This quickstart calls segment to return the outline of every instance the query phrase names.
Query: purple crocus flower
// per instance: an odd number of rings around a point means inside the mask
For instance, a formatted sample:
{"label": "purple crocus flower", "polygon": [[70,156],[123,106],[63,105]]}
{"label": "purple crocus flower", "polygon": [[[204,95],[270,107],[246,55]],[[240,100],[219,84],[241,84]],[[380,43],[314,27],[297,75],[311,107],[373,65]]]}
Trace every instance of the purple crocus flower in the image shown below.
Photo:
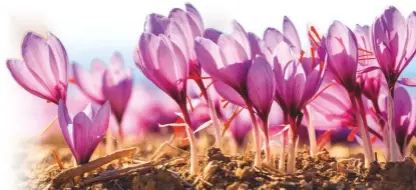
{"label": "purple crocus flower", "polygon": [[[374,48],[374,54],[385,77],[390,87],[392,87],[399,77],[401,73],[411,61],[416,52],[416,12],[411,13],[407,20],[402,15],[395,7],[390,7],[384,11],[384,12],[375,22],[372,27],[372,40]],[[402,83],[412,85],[411,80],[406,80]]]}
{"label": "purple crocus flower", "polygon": [[[416,52],[416,12],[411,13],[407,21],[395,7],[390,7],[384,11],[384,12],[375,22],[372,27],[372,42],[373,44],[375,57],[386,80],[389,93],[388,100],[388,126],[387,130],[388,138],[388,150],[387,159],[390,161],[398,161],[398,150],[395,150],[396,145],[392,144],[396,141],[394,135],[395,135],[394,116],[394,97],[395,85],[401,73],[413,58]],[[399,82],[406,85],[413,86],[416,84],[414,79],[404,79]]]}
{"label": "purple crocus flower", "polygon": [[[236,105],[244,107],[248,107],[254,128],[254,134],[256,141],[256,155],[255,164],[260,165],[260,137],[256,120],[252,108],[256,110],[259,116],[264,122],[263,130],[266,137],[266,147],[268,143],[268,126],[267,122],[275,91],[275,81],[272,69],[267,57],[258,50],[258,41],[254,40],[256,37],[252,34],[247,34],[240,24],[235,21],[232,23],[233,31],[231,34],[222,34],[219,32],[211,32],[219,35],[218,36],[212,35],[213,39],[200,38],[196,38],[195,49],[198,59],[202,67],[215,81],[214,86],[218,93],[225,99]],[[266,152],[268,159],[270,155],[266,148]]]}
{"label": "purple crocus flower", "polygon": [[152,33],[156,35],[164,34],[170,37],[173,42],[177,44],[182,51],[185,57],[189,64],[189,68],[190,76],[197,80],[200,80],[201,74],[201,67],[197,61],[194,49],[194,39],[203,35],[204,29],[204,25],[201,17],[197,9],[190,4],[185,4],[186,9],[185,11],[181,9],[177,8],[171,10],[168,17],[162,15],[156,14],[151,14],[147,17],[145,25],[145,32]]}
{"label": "purple crocus flower", "polygon": [[[276,88],[275,99],[282,109],[284,116],[284,124],[290,124],[291,130],[290,145],[294,145],[293,144],[298,136],[298,128],[302,119],[302,111],[317,92],[320,86],[324,76],[326,64],[325,63],[325,53],[321,47],[323,43],[319,44],[315,44],[311,46],[311,51],[306,55],[302,49],[299,37],[295,27],[288,17],[284,17],[283,24],[283,33],[273,28],[268,28],[264,34],[264,40],[267,48],[271,53],[273,58],[270,60],[273,64],[273,68],[276,81]],[[289,154],[291,160],[288,167],[288,172],[294,171],[294,154],[294,147],[295,146],[291,146]],[[281,136],[285,138],[286,133]]]}
{"label": "purple crocus flower", "polygon": [[190,165],[190,173],[195,176],[198,172],[198,163],[196,141],[194,134],[195,127],[192,123],[187,107],[187,81],[189,74],[189,65],[184,52],[172,39],[176,38],[176,34],[180,37],[181,33],[172,33],[170,37],[169,37],[164,34],[160,34],[156,35],[145,31],[141,36],[134,57],[136,64],[147,78],[177,102],[182,112],[186,125],[185,129],[189,140],[191,152]]}
{"label": "purple crocus flower", "polygon": [[[72,64],[75,82],[82,92],[93,101],[99,104],[103,104],[107,100],[109,101],[114,115],[119,125],[121,125],[125,111],[131,96],[133,84],[132,74],[130,69],[124,69],[122,55],[118,52],[116,52],[112,55],[110,63],[106,69],[104,62],[98,59],[93,60],[91,64],[91,71],[87,72],[77,63]],[[120,135],[122,138],[123,134],[120,129]]]}
{"label": "purple crocus flower", "polygon": [[46,39],[33,32],[28,32],[25,37],[22,44],[22,53],[23,61],[15,59],[7,59],[7,66],[13,77],[19,85],[32,94],[53,103],[58,104],[59,100],[65,101],[68,82],[67,76],[68,60],[66,51],[59,39],[49,32]]}
{"label": "purple crocus flower", "polygon": [[335,21],[330,27],[328,31],[326,45],[328,56],[328,70],[334,78],[336,82],[342,85],[348,92],[354,114],[356,114],[355,118],[357,119],[360,132],[363,142],[366,167],[375,159],[373,153],[367,126],[366,115],[360,89],[356,81],[358,62],[358,49],[357,40],[353,32],[339,21]]}
{"label": "purple crocus flower", "polygon": [[[357,25],[356,27],[355,34],[357,41],[359,53],[358,55],[359,59],[358,70],[361,71],[365,71],[365,70],[378,65],[377,60],[373,59],[374,53],[373,55],[374,50],[371,39],[371,32],[369,26],[363,26]],[[369,99],[374,102],[376,102],[380,94],[382,84],[386,81],[382,79],[383,75],[380,70],[373,70],[366,72],[358,73],[357,80],[359,86],[363,94]]]}
{"label": "purple crocus flower", "polygon": [[230,128],[229,126],[230,133],[233,139],[238,147],[243,147],[246,139],[247,139],[247,135],[248,133],[252,128],[252,124],[250,119],[249,112],[246,110],[242,110],[230,123]]}
{"label": "purple crocus flower", "polygon": [[108,128],[109,123],[110,109],[110,104],[107,102],[99,108],[94,106],[89,105],[84,111],[77,114],[73,117],[69,114],[65,103],[61,100],[58,106],[58,114],[59,122],[63,136],[71,151],[78,165],[84,164],[88,163],[89,160],[94,151],[104,136]]}
{"label": "purple crocus flower", "polygon": [[[394,93],[395,93],[394,102],[394,117],[393,124],[395,127],[395,133],[397,144],[399,147],[400,154],[404,157],[404,152],[409,140],[411,139],[412,131],[413,129],[410,127],[411,121],[415,119],[410,117],[413,111],[412,108],[415,105],[412,105],[413,102],[409,94],[404,87],[396,87]],[[379,99],[379,103],[381,112],[380,117],[386,122],[388,118],[387,113],[388,115],[388,99],[387,95],[381,95]],[[386,126],[380,126],[382,131]],[[387,141],[390,139],[386,139]]]}

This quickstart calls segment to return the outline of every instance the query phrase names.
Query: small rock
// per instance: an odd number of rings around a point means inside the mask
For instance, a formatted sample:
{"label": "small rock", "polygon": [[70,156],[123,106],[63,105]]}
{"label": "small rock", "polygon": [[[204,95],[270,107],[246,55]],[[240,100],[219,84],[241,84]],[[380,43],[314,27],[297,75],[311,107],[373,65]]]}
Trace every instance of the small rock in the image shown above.
{"label": "small rock", "polygon": [[237,163],[237,167],[242,168],[249,165],[248,164],[246,161],[242,160],[237,160],[236,163]]}
{"label": "small rock", "polygon": [[238,189],[239,190],[248,190],[248,185],[244,183],[242,185],[241,183]]}
{"label": "small rock", "polygon": [[218,165],[218,161],[217,161],[213,160],[215,161],[210,161],[205,167],[203,171],[203,178],[206,179],[210,178],[215,172],[219,166]]}
{"label": "small rock", "polygon": [[233,183],[226,188],[226,190],[238,190],[240,185],[240,183],[239,182],[235,182]]}
{"label": "small rock", "polygon": [[327,161],[330,160],[330,156],[328,152],[324,150],[324,151],[319,152],[317,153],[317,157],[321,160]]}
{"label": "small rock", "polygon": [[242,169],[241,168],[237,168],[235,172],[235,175],[240,179],[249,179],[252,175],[253,174],[251,170],[250,172],[251,168],[247,167],[246,167]]}

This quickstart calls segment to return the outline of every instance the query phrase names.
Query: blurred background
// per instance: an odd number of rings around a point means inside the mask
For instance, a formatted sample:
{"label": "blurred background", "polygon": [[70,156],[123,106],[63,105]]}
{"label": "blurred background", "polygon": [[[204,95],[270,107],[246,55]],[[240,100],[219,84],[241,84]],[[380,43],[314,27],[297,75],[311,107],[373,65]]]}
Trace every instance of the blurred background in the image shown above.
{"label": "blurred background", "polygon": [[[406,18],[416,7],[416,0],[383,0],[373,1],[353,0],[335,1],[319,0],[309,1],[293,0],[289,1],[269,0],[229,0],[225,1],[217,0],[204,1],[200,0],[162,0],[100,1],[96,0],[84,1],[79,0],[67,1],[52,1],[40,0],[36,1],[10,0],[0,2],[0,57],[3,63],[0,67],[0,120],[2,129],[0,133],[1,161],[4,165],[0,172],[9,173],[12,165],[19,165],[13,162],[13,151],[17,148],[17,140],[23,136],[37,136],[52,119],[56,110],[56,105],[47,103],[23,90],[12,78],[5,64],[7,58],[21,58],[20,46],[25,32],[30,30],[44,35],[49,31],[55,34],[63,43],[67,51],[70,61],[75,61],[88,69],[92,60],[98,58],[108,63],[113,52],[118,50],[124,57],[125,65],[134,69],[135,83],[143,84],[147,87],[152,89],[153,85],[144,78],[133,62],[133,51],[143,30],[144,18],[150,13],[159,13],[166,16],[173,7],[183,8],[185,2],[190,2],[199,10],[207,27],[226,31],[232,19],[239,21],[247,31],[251,31],[261,36],[266,28],[270,26],[281,29],[284,15],[288,16],[294,22],[303,41],[307,40],[306,30],[308,25],[314,25],[321,34],[325,33],[333,20],[339,20],[354,30],[356,24],[365,25],[371,25],[376,16],[380,15],[385,8],[392,5],[396,6]],[[402,76],[416,76],[416,59],[406,69]],[[0,186],[12,184],[14,175],[0,175]],[[73,93],[73,97],[83,99],[82,94]],[[415,89],[409,89],[412,96],[416,93]],[[75,109],[81,109],[74,105]]]}

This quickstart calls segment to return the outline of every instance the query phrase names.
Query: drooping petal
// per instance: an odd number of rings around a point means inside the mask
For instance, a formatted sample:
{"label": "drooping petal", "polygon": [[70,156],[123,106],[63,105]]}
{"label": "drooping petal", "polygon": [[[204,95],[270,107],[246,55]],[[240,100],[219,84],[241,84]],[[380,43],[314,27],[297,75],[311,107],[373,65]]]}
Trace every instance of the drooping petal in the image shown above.
{"label": "drooping petal", "polygon": [[23,61],[16,60],[12,59],[13,60],[7,60],[7,66],[13,77],[19,85],[29,92],[38,97],[52,101],[54,99],[48,90],[36,80],[28,69]]}
{"label": "drooping petal", "polygon": [[247,80],[247,86],[248,96],[251,101],[259,114],[266,118],[269,113],[274,99],[276,85],[273,71],[270,65],[264,57],[258,57],[254,59],[250,69],[248,73]]}

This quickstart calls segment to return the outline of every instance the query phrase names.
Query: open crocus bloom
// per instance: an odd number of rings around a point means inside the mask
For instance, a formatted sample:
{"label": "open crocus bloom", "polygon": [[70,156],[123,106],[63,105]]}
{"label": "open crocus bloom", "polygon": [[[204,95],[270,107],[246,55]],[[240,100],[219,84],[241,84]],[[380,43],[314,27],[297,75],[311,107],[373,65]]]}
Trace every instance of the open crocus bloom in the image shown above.
{"label": "open crocus bloom", "polygon": [[29,92],[34,95],[56,104],[58,104],[60,99],[66,101],[66,93],[68,81],[67,76],[68,58],[65,49],[60,41],[54,35],[49,33],[46,39],[33,32],[28,32],[25,37],[22,44],[22,53],[23,61],[15,59],[11,59],[7,60],[7,66],[16,82]]}
{"label": "open crocus bloom", "polygon": [[102,107],[98,108],[89,104],[85,110],[77,114],[73,117],[69,114],[66,106],[64,102],[60,100],[58,107],[58,114],[59,122],[61,129],[63,135],[71,151],[75,158],[78,165],[88,163],[89,160],[94,151],[104,136],[108,128],[109,123],[110,109],[110,105],[107,101]]}
{"label": "open crocus bloom", "polygon": [[[407,20],[402,15],[395,7],[389,7],[375,22],[372,27],[372,41],[374,48],[374,54],[385,77],[390,86],[394,84],[406,66],[410,63],[416,52],[416,12],[411,13]],[[402,84],[416,85],[416,83],[413,84],[414,80],[404,80]]]}
{"label": "open crocus bloom", "polygon": [[102,104],[107,100],[109,101],[114,115],[119,123],[121,123],[123,115],[128,104],[131,95],[133,83],[131,69],[124,69],[122,55],[118,52],[116,52],[112,55],[110,63],[106,69],[103,61],[97,59],[93,60],[91,67],[91,72],[84,71],[80,65],[76,63],[72,64],[75,82],[84,93],[92,100],[97,103]]}

